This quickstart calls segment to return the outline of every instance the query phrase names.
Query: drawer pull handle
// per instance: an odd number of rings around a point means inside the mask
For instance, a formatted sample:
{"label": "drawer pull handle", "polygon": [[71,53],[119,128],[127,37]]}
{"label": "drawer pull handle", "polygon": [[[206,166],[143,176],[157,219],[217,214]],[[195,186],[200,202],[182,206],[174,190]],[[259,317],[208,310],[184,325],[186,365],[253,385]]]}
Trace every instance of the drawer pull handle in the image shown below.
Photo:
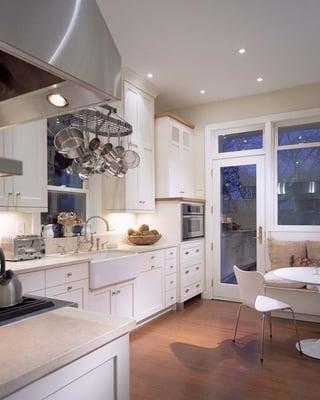
{"label": "drawer pull handle", "polygon": [[70,271],[68,274],[67,272],[67,277],[71,277],[72,275],[72,273]]}
{"label": "drawer pull handle", "polygon": [[72,290],[72,286],[68,286],[67,288],[67,292],[68,291]]}
{"label": "drawer pull handle", "polygon": [[186,269],[185,274],[187,274],[191,271],[187,270]]}
{"label": "drawer pull handle", "polygon": [[185,251],[185,255],[188,255],[189,254],[188,250],[186,253]]}
{"label": "drawer pull handle", "polygon": [[188,293],[189,291],[189,289],[187,289],[186,288],[185,293]]}

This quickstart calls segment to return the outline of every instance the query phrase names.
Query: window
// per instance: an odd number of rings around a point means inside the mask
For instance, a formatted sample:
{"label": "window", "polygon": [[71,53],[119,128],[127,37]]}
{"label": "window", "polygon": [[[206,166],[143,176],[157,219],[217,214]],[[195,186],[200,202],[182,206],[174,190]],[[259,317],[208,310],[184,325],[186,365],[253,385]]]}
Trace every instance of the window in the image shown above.
{"label": "window", "polygon": [[263,130],[254,130],[251,131],[221,135],[218,138],[218,149],[219,153],[223,153],[230,152],[251,150],[258,149],[263,149]]}
{"label": "window", "polygon": [[308,124],[278,127],[277,172],[278,176],[277,186],[278,208],[278,225],[320,225],[320,122]]}
{"label": "window", "polygon": [[88,191],[85,183],[77,176],[69,175],[65,169],[61,168],[60,160],[61,160],[59,153],[56,152],[54,145],[54,137],[57,132],[63,128],[58,118],[51,118],[47,120],[47,129],[48,173],[48,213],[41,213],[41,224],[56,223],[57,221],[57,215],[62,211],[67,212],[72,211],[76,213],[82,220],[86,220],[86,208]]}

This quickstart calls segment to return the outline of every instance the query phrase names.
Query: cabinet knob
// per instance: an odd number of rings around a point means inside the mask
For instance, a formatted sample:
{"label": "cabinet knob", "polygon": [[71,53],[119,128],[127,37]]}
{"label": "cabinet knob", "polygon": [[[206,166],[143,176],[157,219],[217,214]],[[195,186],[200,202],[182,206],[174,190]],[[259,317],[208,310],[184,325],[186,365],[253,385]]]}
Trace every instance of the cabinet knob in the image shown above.
{"label": "cabinet knob", "polygon": [[187,251],[186,250],[185,255],[188,255],[190,253]]}
{"label": "cabinet knob", "polygon": [[151,256],[152,261],[154,258],[155,260],[155,256]]}
{"label": "cabinet knob", "polygon": [[116,293],[117,294],[121,293],[121,290],[119,288]]}
{"label": "cabinet knob", "polygon": [[111,291],[111,296],[117,295],[116,294],[116,292],[114,290],[112,293]]}
{"label": "cabinet knob", "polygon": [[156,267],[153,265],[152,264],[151,269],[154,269]]}
{"label": "cabinet knob", "polygon": [[170,281],[170,285],[174,284],[174,281]]}
{"label": "cabinet knob", "polygon": [[68,272],[70,273],[67,273],[67,277],[72,277],[72,272]]}
{"label": "cabinet knob", "polygon": [[188,293],[189,291],[189,289],[187,289],[186,288],[185,293]]}
{"label": "cabinet knob", "polygon": [[13,194],[13,192],[8,192],[8,196],[14,195]]}
{"label": "cabinet knob", "polygon": [[173,255],[175,253],[171,252],[170,251],[170,255]]}
{"label": "cabinet knob", "polygon": [[189,272],[189,270],[187,270],[186,269],[185,274],[188,274]]}
{"label": "cabinet knob", "polygon": [[196,267],[196,270],[199,270],[200,267],[198,267],[200,266]]}
{"label": "cabinet knob", "polygon": [[174,297],[172,296],[171,295],[170,300],[174,300]]}
{"label": "cabinet knob", "polygon": [[196,249],[196,252],[199,253],[199,249]]}
{"label": "cabinet knob", "polygon": [[184,194],[184,191],[180,191],[179,193]]}
{"label": "cabinet knob", "polygon": [[170,269],[173,269],[175,267],[172,265],[171,264]]}
{"label": "cabinet knob", "polygon": [[199,288],[201,286],[198,284],[197,283],[196,288]]}
{"label": "cabinet knob", "polygon": [[68,291],[72,290],[72,286],[68,286],[67,288],[67,292]]}
{"label": "cabinet knob", "polygon": [[20,196],[22,194],[20,192],[16,192],[16,196]]}

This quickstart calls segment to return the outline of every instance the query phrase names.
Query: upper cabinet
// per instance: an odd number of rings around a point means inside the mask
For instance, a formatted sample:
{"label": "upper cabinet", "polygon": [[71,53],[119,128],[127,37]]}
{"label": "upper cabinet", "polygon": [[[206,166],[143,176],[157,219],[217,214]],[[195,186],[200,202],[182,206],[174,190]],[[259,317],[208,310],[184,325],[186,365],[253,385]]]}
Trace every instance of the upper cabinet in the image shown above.
{"label": "upper cabinet", "polygon": [[133,132],[129,140],[131,144],[131,149],[137,152],[140,157],[140,165],[136,168],[128,170],[125,178],[116,178],[107,176],[103,176],[102,205],[104,210],[109,211],[126,211],[130,212],[151,211],[155,210],[155,188],[154,177],[155,173],[154,158],[154,101],[155,93],[151,91],[151,94],[148,94],[142,83],[139,88],[139,82],[129,82],[126,78],[123,82],[123,118],[133,126]]}
{"label": "upper cabinet", "polygon": [[23,162],[23,175],[3,178],[0,178],[0,207],[20,211],[46,211],[47,207],[47,133],[46,120],[42,120],[16,126],[12,128],[7,128],[0,131],[0,152],[2,157],[10,158],[19,160]]}
{"label": "upper cabinet", "polygon": [[193,138],[193,130],[187,126],[170,117],[161,117],[156,119],[156,132],[155,136],[156,140],[156,198],[184,197],[194,197],[194,172],[193,163],[194,165],[192,144]]}

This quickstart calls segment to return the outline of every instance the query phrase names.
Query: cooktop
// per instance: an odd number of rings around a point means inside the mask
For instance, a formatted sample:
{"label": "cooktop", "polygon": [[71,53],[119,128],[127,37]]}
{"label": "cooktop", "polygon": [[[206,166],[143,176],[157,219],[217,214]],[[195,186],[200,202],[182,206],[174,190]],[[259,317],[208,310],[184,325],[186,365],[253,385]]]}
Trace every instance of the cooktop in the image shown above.
{"label": "cooktop", "polygon": [[0,308],[0,325],[4,325],[13,322],[33,316],[41,313],[68,306],[77,307],[76,303],[54,299],[35,296],[27,296],[29,297],[24,297],[22,302],[13,306]]}

